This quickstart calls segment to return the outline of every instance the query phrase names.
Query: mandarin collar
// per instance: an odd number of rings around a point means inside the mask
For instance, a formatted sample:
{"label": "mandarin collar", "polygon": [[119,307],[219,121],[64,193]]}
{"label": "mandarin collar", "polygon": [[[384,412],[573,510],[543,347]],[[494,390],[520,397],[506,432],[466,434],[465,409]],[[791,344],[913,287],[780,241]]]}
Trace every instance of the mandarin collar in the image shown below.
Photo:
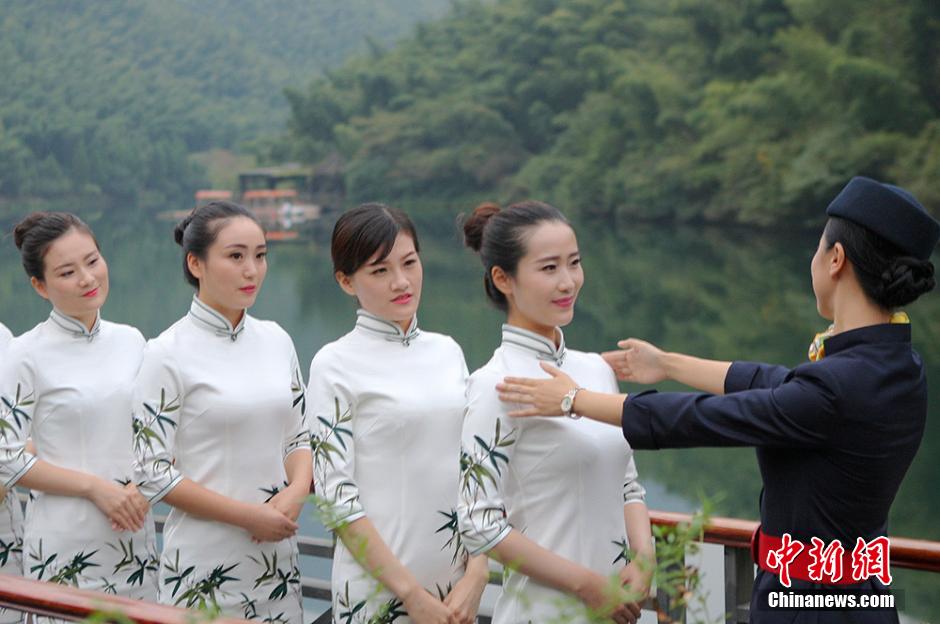
{"label": "mandarin collar", "polygon": [[502,324],[502,344],[509,344],[529,352],[536,356],[539,360],[552,361],[558,366],[563,366],[566,354],[566,348],[563,331],[559,328],[554,328],[560,338],[557,348],[553,341],[531,331],[507,324]]}
{"label": "mandarin collar", "polygon": [[825,349],[827,357],[839,352],[861,344],[884,343],[911,343],[911,323],[888,323],[867,326],[836,334],[827,338],[825,342]]}
{"label": "mandarin collar", "polygon": [[391,342],[397,342],[406,347],[410,346],[411,342],[421,333],[417,325],[417,318],[414,316],[407,332],[402,331],[401,327],[396,323],[388,321],[370,313],[363,309],[359,309],[357,312],[356,328]]}
{"label": "mandarin collar", "polygon": [[243,315],[237,326],[233,327],[229,320],[221,314],[207,305],[194,295],[189,312],[189,316],[194,320],[196,325],[219,336],[229,338],[232,342],[236,341],[244,329],[247,317],[247,310]]}
{"label": "mandarin collar", "polygon": [[49,318],[52,323],[70,335],[76,338],[85,338],[89,343],[99,334],[101,327],[101,322],[100,311],[97,312],[95,321],[90,331],[81,321],[63,313],[55,308],[53,308]]}

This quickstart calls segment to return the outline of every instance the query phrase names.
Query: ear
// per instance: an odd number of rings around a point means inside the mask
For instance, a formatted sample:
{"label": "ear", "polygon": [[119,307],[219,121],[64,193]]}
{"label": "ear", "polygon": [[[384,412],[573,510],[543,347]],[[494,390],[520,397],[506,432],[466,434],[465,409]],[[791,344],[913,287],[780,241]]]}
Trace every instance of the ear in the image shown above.
{"label": "ear", "polygon": [[43,298],[48,300],[49,298],[45,282],[35,277],[30,277],[30,284],[39,295]]}
{"label": "ear", "polygon": [[355,290],[352,283],[352,278],[341,271],[337,271],[334,276],[341,289],[347,294],[351,296],[356,296]]}
{"label": "ear", "polygon": [[491,278],[494,285],[507,298],[512,295],[513,286],[511,277],[500,267],[494,266],[491,270]]}
{"label": "ear", "polygon": [[191,274],[197,279],[202,279],[204,271],[204,264],[194,253],[188,253],[186,258],[187,266]]}
{"label": "ear", "polygon": [[844,273],[848,264],[844,248],[841,242],[836,242],[831,249],[831,255],[829,259],[828,266],[829,275],[833,279],[838,279],[839,276]]}

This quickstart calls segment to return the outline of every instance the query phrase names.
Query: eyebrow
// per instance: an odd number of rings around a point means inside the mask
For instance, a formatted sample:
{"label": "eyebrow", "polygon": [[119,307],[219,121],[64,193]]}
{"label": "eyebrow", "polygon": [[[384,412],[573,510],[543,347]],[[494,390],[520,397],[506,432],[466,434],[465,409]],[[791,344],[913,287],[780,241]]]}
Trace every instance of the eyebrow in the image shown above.
{"label": "eyebrow", "polygon": [[[537,259],[536,262],[538,263],[550,261],[557,261],[561,259],[561,255],[553,255],[551,256],[547,256]],[[581,251],[577,251],[568,255],[569,258],[575,256],[579,256]]]}
{"label": "eyebrow", "polygon": [[[368,265],[370,266],[376,266],[390,262],[387,255],[384,259],[373,262]],[[417,256],[417,251],[413,250],[408,253],[402,257],[402,260],[408,259],[412,256]]]}
{"label": "eyebrow", "polygon": [[[54,268],[53,271],[57,271],[62,269],[66,267],[76,264],[72,262],[66,262]],[[85,260],[99,253],[96,249],[95,251],[90,252],[82,259]]]}
{"label": "eyebrow", "polygon": [[[234,248],[244,249],[248,249],[248,246],[240,243],[234,243],[226,246],[225,249]],[[267,245],[265,244],[256,246],[256,249],[266,249]]]}

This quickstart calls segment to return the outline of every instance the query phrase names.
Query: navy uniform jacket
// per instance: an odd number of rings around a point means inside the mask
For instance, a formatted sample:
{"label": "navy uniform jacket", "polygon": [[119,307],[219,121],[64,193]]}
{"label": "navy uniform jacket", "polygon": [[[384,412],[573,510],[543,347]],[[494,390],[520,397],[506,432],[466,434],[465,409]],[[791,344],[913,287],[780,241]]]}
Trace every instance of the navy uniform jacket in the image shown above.
{"label": "navy uniform jacket", "polygon": [[[926,380],[921,359],[912,349],[910,324],[889,324],[864,327],[827,338],[824,359],[792,368],[735,361],[725,378],[725,395],[646,392],[629,397],[624,403],[622,423],[624,435],[634,449],[736,446],[755,446],[763,483],[760,511],[763,532],[780,537],[785,532],[809,546],[811,537],[818,537],[828,543],[838,538],[849,553],[860,536],[867,541],[886,534],[889,509],[920,444],[925,426],[927,406]],[[759,570],[751,606],[752,622],[897,622],[896,611],[855,610],[850,612],[767,610],[766,591],[784,589],[775,575]],[[865,583],[844,588],[882,593],[886,589],[874,578]],[[815,587],[808,582],[793,579],[790,590]]]}

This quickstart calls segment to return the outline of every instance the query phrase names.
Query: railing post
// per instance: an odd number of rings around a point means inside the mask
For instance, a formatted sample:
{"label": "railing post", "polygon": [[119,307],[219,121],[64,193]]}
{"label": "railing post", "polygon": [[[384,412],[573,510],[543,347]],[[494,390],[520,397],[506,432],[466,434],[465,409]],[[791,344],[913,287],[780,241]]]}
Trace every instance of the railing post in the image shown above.
{"label": "railing post", "polygon": [[[656,587],[656,592],[654,600],[654,607],[657,613],[657,620],[660,622],[665,622],[677,624],[682,624],[685,622],[686,610],[678,601],[674,601],[664,589],[660,587]],[[681,566],[675,565],[668,567],[665,571],[667,577],[671,577],[672,573],[681,571]]]}
{"label": "railing post", "polygon": [[747,623],[749,619],[750,598],[754,581],[754,567],[749,549],[731,547],[725,546],[724,551],[725,596],[724,602],[727,624]]}

